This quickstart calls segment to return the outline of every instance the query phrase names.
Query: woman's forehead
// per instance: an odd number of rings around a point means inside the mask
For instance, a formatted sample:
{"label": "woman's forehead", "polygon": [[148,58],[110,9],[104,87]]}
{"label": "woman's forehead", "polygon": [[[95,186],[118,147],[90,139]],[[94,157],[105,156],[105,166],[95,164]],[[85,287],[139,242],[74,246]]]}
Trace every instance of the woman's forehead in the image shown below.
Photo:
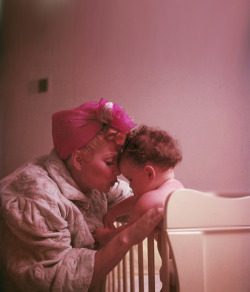
{"label": "woman's forehead", "polygon": [[110,141],[106,141],[104,140],[99,146],[96,150],[94,155],[97,154],[107,155],[114,156],[118,156],[122,148],[115,143]]}

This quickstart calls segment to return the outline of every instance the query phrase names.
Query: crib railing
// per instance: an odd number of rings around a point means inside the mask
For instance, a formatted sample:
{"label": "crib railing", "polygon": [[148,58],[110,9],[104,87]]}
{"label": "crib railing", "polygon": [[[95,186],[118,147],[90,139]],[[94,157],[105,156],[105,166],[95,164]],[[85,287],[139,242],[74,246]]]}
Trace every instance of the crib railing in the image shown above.
{"label": "crib railing", "polygon": [[[121,262],[107,278],[107,292],[125,291],[154,292],[164,291],[169,292],[171,279],[171,289],[177,291],[197,291],[202,292],[209,291],[246,292],[250,291],[249,273],[250,269],[250,219],[249,215],[250,201],[250,195],[237,195],[206,193],[188,189],[175,191],[168,199],[165,204],[161,237],[161,256],[160,265],[162,265],[161,278],[162,282],[159,287],[159,266],[157,262],[158,250],[152,236],[150,236],[137,246],[133,247]],[[174,265],[170,261],[168,242],[170,243],[172,253],[174,257]],[[175,264],[175,274],[171,270]],[[174,274],[177,276],[175,281]]]}
{"label": "crib railing", "polygon": [[[169,281],[170,277],[169,274],[169,248],[167,242],[166,232],[162,231],[161,234],[161,258],[159,254],[156,242],[152,234],[142,242],[136,246],[133,246],[122,260],[111,272],[107,277],[106,286],[106,292],[156,292],[160,291],[165,292],[170,292]],[[161,274],[164,275],[160,281],[159,271],[161,266]]]}

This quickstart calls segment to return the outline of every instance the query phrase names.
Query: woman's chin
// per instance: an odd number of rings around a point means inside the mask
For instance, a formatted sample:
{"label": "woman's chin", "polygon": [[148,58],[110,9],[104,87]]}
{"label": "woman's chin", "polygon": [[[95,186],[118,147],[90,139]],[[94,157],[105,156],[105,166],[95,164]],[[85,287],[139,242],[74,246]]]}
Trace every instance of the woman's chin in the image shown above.
{"label": "woman's chin", "polygon": [[111,190],[112,186],[110,185],[106,187],[104,187],[101,189],[100,190],[101,192],[106,193],[107,193]]}
{"label": "woman's chin", "polygon": [[100,189],[99,187],[99,191],[106,193],[107,193],[113,188],[117,181],[113,182],[101,187]]}

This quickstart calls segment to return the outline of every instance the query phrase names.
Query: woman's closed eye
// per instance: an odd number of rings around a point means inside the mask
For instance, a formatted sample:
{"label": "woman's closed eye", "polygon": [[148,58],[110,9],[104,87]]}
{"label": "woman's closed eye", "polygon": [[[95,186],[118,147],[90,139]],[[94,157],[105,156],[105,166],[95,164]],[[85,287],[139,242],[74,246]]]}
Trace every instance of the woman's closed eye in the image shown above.
{"label": "woman's closed eye", "polygon": [[107,166],[112,166],[118,163],[115,161],[107,161],[105,162]]}

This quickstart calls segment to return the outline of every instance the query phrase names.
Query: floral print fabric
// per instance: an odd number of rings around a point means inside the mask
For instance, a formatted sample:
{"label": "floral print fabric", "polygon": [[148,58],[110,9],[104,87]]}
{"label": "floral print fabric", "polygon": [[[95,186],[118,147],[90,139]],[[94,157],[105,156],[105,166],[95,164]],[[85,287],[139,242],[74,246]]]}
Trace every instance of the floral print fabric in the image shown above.
{"label": "floral print fabric", "polygon": [[125,182],[119,181],[107,195],[96,190],[83,194],[76,185],[60,158],[53,150],[51,154],[23,166],[1,181],[0,210],[0,250],[5,269],[12,283],[21,291],[68,291],[88,291],[93,272],[95,252],[92,232],[97,228],[103,228],[103,217],[106,213],[109,205],[115,204],[131,194],[131,190]]}

